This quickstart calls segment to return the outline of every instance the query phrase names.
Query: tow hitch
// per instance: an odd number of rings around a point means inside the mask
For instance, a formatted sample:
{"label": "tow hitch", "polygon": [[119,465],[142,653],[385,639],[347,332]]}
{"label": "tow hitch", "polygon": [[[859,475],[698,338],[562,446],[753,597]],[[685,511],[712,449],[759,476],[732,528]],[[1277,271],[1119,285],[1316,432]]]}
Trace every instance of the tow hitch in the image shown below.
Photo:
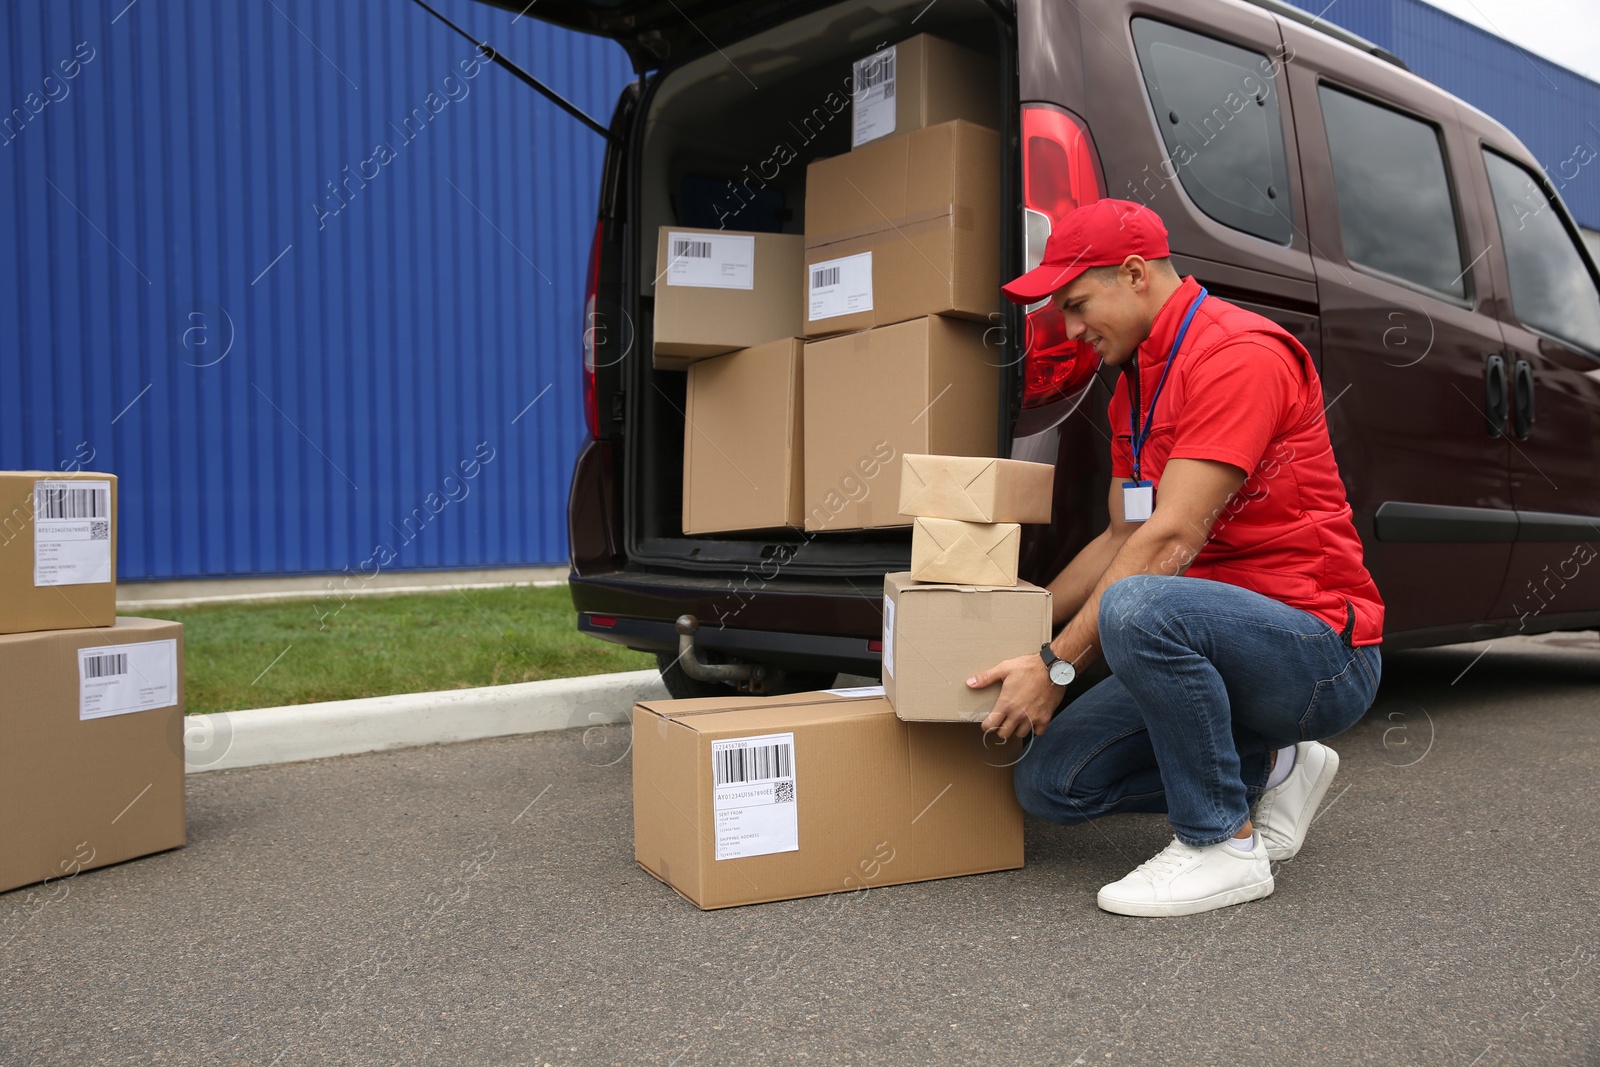
{"label": "tow hitch", "polygon": [[761,695],[782,681],[785,672],[781,669],[758,664],[712,664],[703,660],[693,643],[700,625],[696,616],[686,614],[678,617],[675,628],[679,636],[679,663],[685,674],[696,680],[710,682],[731,682],[739,692]]}

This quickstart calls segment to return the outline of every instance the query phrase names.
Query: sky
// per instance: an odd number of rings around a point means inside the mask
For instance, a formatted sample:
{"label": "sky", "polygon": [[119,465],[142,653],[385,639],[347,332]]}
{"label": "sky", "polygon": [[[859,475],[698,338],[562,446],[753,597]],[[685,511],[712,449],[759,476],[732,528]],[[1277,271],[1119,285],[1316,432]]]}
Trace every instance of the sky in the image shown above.
{"label": "sky", "polygon": [[1600,83],[1600,0],[1424,0],[1433,6],[1506,39],[1534,54],[1550,60]]}

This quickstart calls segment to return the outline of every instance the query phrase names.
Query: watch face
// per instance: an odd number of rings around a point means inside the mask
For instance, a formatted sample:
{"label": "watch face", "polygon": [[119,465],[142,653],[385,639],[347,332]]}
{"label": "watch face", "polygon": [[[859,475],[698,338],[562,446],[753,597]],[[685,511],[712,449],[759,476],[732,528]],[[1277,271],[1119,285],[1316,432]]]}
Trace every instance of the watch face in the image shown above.
{"label": "watch face", "polygon": [[1075,671],[1071,663],[1064,660],[1058,660],[1049,667],[1049,673],[1051,680],[1054,684],[1066,686],[1071,683],[1075,676]]}

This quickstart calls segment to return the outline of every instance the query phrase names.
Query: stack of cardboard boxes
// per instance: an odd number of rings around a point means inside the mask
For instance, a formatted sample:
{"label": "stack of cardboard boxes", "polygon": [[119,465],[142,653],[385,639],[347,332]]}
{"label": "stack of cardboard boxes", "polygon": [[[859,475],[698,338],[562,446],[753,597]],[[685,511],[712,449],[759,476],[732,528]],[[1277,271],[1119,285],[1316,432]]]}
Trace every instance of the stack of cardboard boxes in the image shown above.
{"label": "stack of cardboard boxes", "polygon": [[185,843],[182,626],[178,623],[116,616],[115,586],[117,478],[111,475],[86,472],[0,471],[0,891],[181,846]]}
{"label": "stack of cardboard boxes", "polygon": [[633,755],[636,858],[641,865],[704,909],[1021,867],[1023,821],[1010,782],[1020,745],[1001,748],[970,724],[997,695],[966,690],[969,672],[1039,646],[1050,634],[1049,592],[1017,581],[1018,523],[1048,520],[1052,467],[995,460],[1000,359],[985,337],[1000,312],[998,84],[993,61],[936,38],[921,35],[856,62],[852,151],[807,167],[804,236],[663,228],[658,243],[653,355],[657,369],[687,369],[683,526],[688,535],[790,527],[820,533],[914,525],[912,573],[887,578],[883,686],[783,696],[654,701],[635,706]]}
{"label": "stack of cardboard boxes", "polygon": [[898,510],[914,520],[911,571],[886,574],[884,586],[883,672],[886,695],[900,718],[912,721],[980,722],[993,708],[1000,686],[969,689],[966,679],[1009,658],[1035,651],[1051,637],[1051,592],[1018,579],[1021,523],[1050,521],[1054,466],[1020,461],[933,455],[904,456]]}
{"label": "stack of cardboard boxes", "polygon": [[1021,867],[1023,826],[1010,779],[1023,742],[1002,746],[971,726],[992,708],[1000,687],[971,690],[965,678],[1006,658],[1033,652],[1051,636],[1051,593],[1017,578],[1020,523],[1050,521],[1053,466],[989,458],[915,454],[903,456],[897,511],[914,520],[912,571],[885,576],[882,686],[775,697],[734,697],[644,702],[634,708],[633,755],[636,860],[699,907],[708,909]]}
{"label": "stack of cardboard boxes", "polygon": [[924,34],[856,62],[852,151],[807,166],[804,234],[742,233],[663,226],[658,238],[652,354],[656,369],[687,370],[682,529],[691,535],[791,527],[819,533],[905,526],[897,507],[901,455],[910,452],[992,457],[996,444],[1000,359],[986,336],[999,314],[999,135],[990,127],[998,94],[993,60]]}

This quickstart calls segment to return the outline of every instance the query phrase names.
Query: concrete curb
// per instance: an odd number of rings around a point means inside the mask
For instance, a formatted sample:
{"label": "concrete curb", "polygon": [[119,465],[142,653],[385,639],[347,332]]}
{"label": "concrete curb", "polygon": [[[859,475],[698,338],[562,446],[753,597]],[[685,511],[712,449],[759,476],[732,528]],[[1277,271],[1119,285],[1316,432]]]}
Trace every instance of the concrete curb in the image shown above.
{"label": "concrete curb", "polygon": [[[322,599],[331,596],[328,590],[292,590],[279,592],[240,593],[211,596],[198,596],[135,600],[117,600],[118,614],[134,614],[145,609],[167,609],[222,604],[294,602]],[[518,582],[494,582],[465,584],[449,586],[429,585],[396,585],[377,588],[349,590],[341,593],[345,600],[366,597],[515,588],[551,588],[568,584],[566,578]]]}
{"label": "concrete curb", "polygon": [[579,727],[605,727],[626,722],[634,702],[668,696],[657,671],[640,671],[459,690],[389,696],[189,716],[185,719],[185,752],[187,773],[248,767],[431,744],[448,743]]}
{"label": "concrete curb", "polygon": [[141,609],[195,606],[205,604],[316,599],[333,597],[343,601],[359,596],[537,586],[566,585],[569,570],[564,566],[532,566],[526,567],[443,570],[409,570],[371,575],[330,574],[277,577],[119,581],[116,587],[118,613],[137,615]]}

